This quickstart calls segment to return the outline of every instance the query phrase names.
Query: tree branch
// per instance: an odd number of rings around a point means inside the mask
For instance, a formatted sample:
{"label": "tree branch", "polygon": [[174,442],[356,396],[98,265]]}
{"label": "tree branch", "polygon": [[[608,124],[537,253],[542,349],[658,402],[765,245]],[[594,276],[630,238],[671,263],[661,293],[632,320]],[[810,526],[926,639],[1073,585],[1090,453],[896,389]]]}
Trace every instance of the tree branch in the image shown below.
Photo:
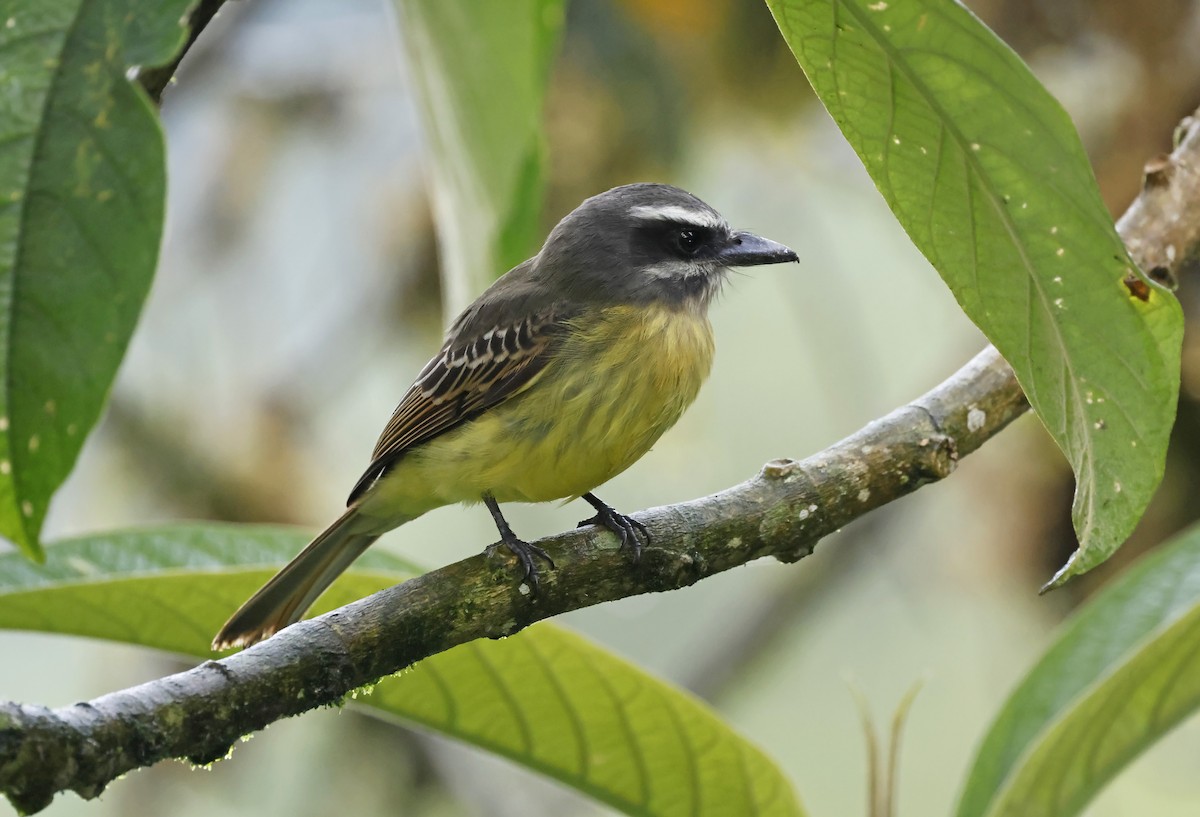
{"label": "tree branch", "polygon": [[[653,530],[654,540],[637,566],[616,548],[615,537],[588,527],[542,540],[558,567],[545,575],[539,595],[532,599],[513,586],[510,568],[478,554],[295,626],[239,654],[94,700],[55,710],[12,703],[0,704],[0,790],[23,812],[44,809],[56,792],[69,789],[93,798],[117,775],[171,757],[204,764],[225,756],[236,739],[282,718],[339,701],[352,691],[432,655],[477,638],[510,636],[532,623],[571,610],[644,593],[674,590],[766,555],[790,563],[810,554],[820,539],[870,511],[952,473],[959,458],[975,450],[1029,408],[1012,369],[989,347],[936,389],[807,460],[772,460],[755,478],[710,497],[645,512],[638,517]],[[1188,119],[1175,153],[1148,164],[1145,189],[1117,226],[1136,259],[1147,268],[1174,273],[1196,260],[1200,243],[1200,121]]]}

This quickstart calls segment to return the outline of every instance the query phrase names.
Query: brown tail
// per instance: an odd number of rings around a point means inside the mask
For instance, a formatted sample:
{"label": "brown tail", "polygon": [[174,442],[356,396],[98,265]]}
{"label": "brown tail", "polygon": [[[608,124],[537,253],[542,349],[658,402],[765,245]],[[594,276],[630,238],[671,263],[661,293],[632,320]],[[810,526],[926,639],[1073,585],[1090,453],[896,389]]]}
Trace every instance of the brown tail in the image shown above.
{"label": "brown tail", "polygon": [[336,521],[316,538],[234,613],[213,640],[212,649],[218,650],[251,645],[298,621],[326,588],[377,539],[380,534],[360,532],[365,526],[355,507],[351,507]]}

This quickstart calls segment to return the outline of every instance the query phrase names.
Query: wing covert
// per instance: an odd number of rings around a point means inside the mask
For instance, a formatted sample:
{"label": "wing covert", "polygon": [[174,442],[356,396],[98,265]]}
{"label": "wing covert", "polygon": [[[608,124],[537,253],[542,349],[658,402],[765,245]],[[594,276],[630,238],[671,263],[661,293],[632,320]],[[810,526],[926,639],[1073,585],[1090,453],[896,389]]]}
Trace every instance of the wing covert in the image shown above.
{"label": "wing covert", "polygon": [[375,446],[370,464],[351,492],[348,503],[352,503],[391,467],[407,449],[437,436],[521,391],[544,367],[551,357],[555,340],[567,329],[560,316],[553,311],[528,316],[512,324],[494,327],[472,339],[450,338],[435,357],[427,364],[401,400]]}

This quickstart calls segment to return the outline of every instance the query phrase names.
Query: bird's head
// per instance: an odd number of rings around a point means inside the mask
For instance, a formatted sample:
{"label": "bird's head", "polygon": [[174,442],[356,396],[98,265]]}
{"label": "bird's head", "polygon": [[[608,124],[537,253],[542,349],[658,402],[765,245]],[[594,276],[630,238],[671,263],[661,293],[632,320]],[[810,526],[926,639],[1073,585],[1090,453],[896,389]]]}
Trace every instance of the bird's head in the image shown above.
{"label": "bird's head", "polygon": [[798,261],[796,253],[784,245],[747,232],[733,230],[719,212],[688,192],[669,185],[641,183],[617,187],[587,199],[557,224],[534,261],[539,276],[553,278],[556,285],[576,299],[635,303],[658,302],[706,306],[720,286],[727,268]]}

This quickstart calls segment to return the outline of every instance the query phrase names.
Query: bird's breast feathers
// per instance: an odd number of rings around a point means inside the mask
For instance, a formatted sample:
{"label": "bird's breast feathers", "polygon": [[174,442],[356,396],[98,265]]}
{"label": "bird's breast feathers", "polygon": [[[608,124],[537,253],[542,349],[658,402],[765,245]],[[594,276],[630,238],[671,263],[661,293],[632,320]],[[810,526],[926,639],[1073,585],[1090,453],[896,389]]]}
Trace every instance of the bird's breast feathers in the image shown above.
{"label": "bird's breast feathers", "polygon": [[485,491],[502,501],[545,501],[582,495],[626,469],[644,454],[694,400],[711,367],[714,349],[710,323],[699,311],[661,307],[608,306],[567,320],[565,333],[546,365],[520,392],[469,421],[411,450],[379,486],[377,499],[409,513],[420,513],[443,504],[478,501]]}

